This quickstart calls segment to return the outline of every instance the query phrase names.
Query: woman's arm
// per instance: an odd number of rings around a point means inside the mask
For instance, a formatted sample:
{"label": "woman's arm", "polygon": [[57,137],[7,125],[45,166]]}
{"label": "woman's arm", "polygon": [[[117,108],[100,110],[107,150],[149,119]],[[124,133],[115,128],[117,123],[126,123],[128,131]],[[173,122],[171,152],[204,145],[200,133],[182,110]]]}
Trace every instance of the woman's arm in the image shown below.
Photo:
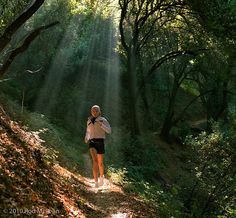
{"label": "woman's arm", "polygon": [[111,128],[109,122],[104,118],[100,120],[99,119],[100,126],[106,133],[110,134],[111,132]]}
{"label": "woman's arm", "polygon": [[86,144],[87,142],[88,144],[89,138],[90,140],[90,135],[88,127],[91,121],[88,119],[87,124],[86,132],[84,140]]}

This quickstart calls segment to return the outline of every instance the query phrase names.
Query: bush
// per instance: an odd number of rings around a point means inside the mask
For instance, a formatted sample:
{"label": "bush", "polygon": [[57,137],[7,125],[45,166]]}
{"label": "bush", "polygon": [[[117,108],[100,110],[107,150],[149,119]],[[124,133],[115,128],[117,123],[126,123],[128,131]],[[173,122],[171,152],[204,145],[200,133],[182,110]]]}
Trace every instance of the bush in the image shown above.
{"label": "bush", "polygon": [[236,138],[234,122],[230,124],[225,125],[215,122],[212,125],[212,132],[210,133],[202,132],[198,137],[189,136],[186,140],[186,144],[191,145],[195,153],[195,159],[191,160],[195,163],[195,182],[193,187],[190,192],[187,204],[191,208],[189,208],[194,217],[216,217],[218,213],[225,217],[228,213],[230,205],[234,205],[236,204],[234,196],[235,196],[236,179],[235,175],[236,173],[236,145],[235,147]]}
{"label": "bush", "polygon": [[2,94],[0,97],[0,101],[8,115],[10,116],[12,120],[15,120],[23,126],[28,131],[33,131],[37,133],[46,143],[43,144],[44,147],[46,147],[48,152],[45,156],[45,158],[55,162],[59,158],[64,160],[67,159],[71,161],[64,161],[63,160],[64,164],[68,164],[68,166],[73,165],[78,162],[83,166],[83,158],[81,154],[85,151],[86,147],[87,146],[81,145],[81,138],[72,136],[69,132],[55,124],[52,124],[50,120],[45,116],[43,114],[39,114],[34,112],[30,112],[26,109],[22,112],[21,108],[18,103],[12,100],[7,96]]}

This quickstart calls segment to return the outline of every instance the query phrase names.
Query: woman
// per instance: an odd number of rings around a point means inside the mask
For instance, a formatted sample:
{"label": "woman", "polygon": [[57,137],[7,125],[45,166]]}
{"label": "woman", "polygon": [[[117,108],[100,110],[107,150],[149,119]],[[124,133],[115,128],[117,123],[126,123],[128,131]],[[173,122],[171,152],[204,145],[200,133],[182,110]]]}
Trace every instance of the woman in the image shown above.
{"label": "woman", "polygon": [[[104,175],[104,171],[103,156],[105,152],[104,141],[106,134],[107,133],[111,133],[111,129],[110,125],[107,120],[103,117],[101,115],[101,111],[99,106],[98,105],[94,105],[91,109],[91,116],[88,118],[85,139],[85,143],[88,143],[90,152],[93,162],[93,175],[96,189],[99,185],[102,186],[103,185]],[[100,174],[99,184],[98,183],[98,170]]]}

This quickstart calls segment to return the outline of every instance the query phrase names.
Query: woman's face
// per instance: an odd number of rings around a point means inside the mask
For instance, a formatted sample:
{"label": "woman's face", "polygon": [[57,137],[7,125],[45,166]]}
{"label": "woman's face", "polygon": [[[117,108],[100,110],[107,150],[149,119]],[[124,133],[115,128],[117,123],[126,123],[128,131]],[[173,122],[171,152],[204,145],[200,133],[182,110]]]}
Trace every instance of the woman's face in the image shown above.
{"label": "woman's face", "polygon": [[97,108],[92,108],[91,111],[91,115],[94,117],[98,117],[100,114],[100,110]]}

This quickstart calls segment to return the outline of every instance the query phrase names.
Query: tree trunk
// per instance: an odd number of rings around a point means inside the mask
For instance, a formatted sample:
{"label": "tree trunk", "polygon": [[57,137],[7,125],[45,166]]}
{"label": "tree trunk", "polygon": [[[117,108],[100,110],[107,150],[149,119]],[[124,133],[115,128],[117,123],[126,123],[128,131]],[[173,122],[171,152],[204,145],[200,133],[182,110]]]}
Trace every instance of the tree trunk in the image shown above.
{"label": "tree trunk", "polygon": [[128,53],[128,94],[129,98],[128,103],[129,108],[130,120],[131,133],[132,135],[136,135],[140,134],[140,131],[137,117],[136,98],[135,100],[136,94],[136,57],[134,53],[134,50],[131,48]]}
{"label": "tree trunk", "polygon": [[[215,121],[219,120],[220,116],[221,118],[228,106],[228,97],[227,88],[228,84],[227,82],[223,82],[223,84],[218,86],[217,87],[211,95],[210,98],[207,103],[207,116],[208,124],[207,128],[210,132],[211,128],[210,120],[212,119]],[[227,115],[225,115],[226,117],[227,120]]]}
{"label": "tree trunk", "polygon": [[228,95],[227,90],[228,84],[229,83],[225,82],[223,84],[222,96],[222,100],[220,108],[216,114],[216,115],[215,119],[218,120],[223,114],[224,116],[225,122],[227,119],[227,113],[225,113],[228,106]]}
{"label": "tree trunk", "polygon": [[170,99],[169,100],[168,109],[165,118],[160,135],[162,139],[168,142],[170,141],[170,131],[173,125],[174,110],[175,102],[176,97],[177,93],[179,87],[178,82],[179,81],[175,80],[173,86]]}
{"label": "tree trunk", "polygon": [[162,127],[161,133],[160,136],[164,141],[169,142],[170,142],[170,131],[172,127],[172,121],[171,123],[173,115],[174,114],[169,114],[169,113],[168,111],[169,116],[168,114],[168,118],[166,115],[166,118]]}
{"label": "tree trunk", "polygon": [[140,133],[140,132],[137,115],[138,111],[137,110],[136,98],[135,100],[136,94],[136,58],[135,54],[134,49],[130,48],[128,54],[128,60],[127,64],[128,64],[128,87],[127,86],[128,95],[129,99],[128,100],[129,111],[130,123],[131,133],[133,136],[141,134]]}
{"label": "tree trunk", "polygon": [[[137,90],[136,95],[136,104],[138,103],[139,97],[138,92],[140,91],[141,98],[143,104],[142,105],[144,108],[145,120],[142,120],[145,122],[144,125],[146,127],[153,129],[151,113],[150,112],[150,108],[147,93],[146,84],[144,80],[145,80],[143,69],[142,61],[140,61],[140,57],[138,57],[138,63],[140,75],[141,79],[140,78],[141,84],[144,84],[142,89],[141,91],[139,90]],[[145,129],[144,130],[145,132]]]}

